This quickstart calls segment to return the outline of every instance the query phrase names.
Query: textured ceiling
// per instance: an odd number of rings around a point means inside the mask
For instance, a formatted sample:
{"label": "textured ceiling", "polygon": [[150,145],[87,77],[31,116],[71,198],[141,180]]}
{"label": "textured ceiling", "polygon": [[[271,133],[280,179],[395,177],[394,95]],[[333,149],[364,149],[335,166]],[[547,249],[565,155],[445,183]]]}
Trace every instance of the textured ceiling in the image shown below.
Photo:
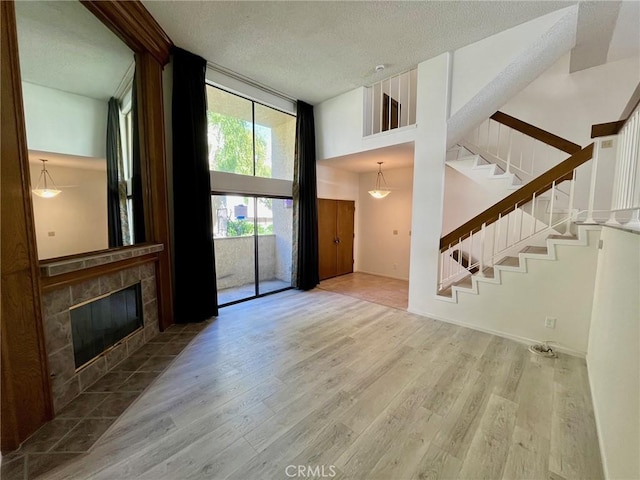
{"label": "textured ceiling", "polygon": [[21,72],[23,81],[103,100],[107,100],[115,93],[133,62],[133,52],[84,7],[77,1],[16,1],[16,13]]}
{"label": "textured ceiling", "polygon": [[[358,2],[310,2],[300,1],[274,2],[162,1],[142,0],[145,6],[164,29],[176,45],[200,55],[210,61],[295,98],[315,104],[344,92],[403,71],[443,52],[456,49],[555,10],[571,5],[576,2],[542,1],[511,2],[507,1],[439,1],[417,2],[392,1]],[[377,75],[373,69],[379,64],[387,65],[383,73]]]}

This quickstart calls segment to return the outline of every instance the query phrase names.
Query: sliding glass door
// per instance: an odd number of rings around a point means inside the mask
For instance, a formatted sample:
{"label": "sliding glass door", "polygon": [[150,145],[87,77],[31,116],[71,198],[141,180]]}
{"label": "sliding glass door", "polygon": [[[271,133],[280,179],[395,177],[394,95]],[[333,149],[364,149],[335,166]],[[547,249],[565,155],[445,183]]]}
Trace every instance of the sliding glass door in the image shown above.
{"label": "sliding glass door", "polygon": [[218,296],[218,304],[222,306],[291,287],[291,261],[292,211],[290,199],[229,195],[212,195],[212,203]]}

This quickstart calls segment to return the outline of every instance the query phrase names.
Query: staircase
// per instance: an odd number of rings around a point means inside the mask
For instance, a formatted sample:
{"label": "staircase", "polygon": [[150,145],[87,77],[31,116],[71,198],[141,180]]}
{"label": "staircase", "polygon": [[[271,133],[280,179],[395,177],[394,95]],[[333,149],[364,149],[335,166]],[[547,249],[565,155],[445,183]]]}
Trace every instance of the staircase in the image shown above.
{"label": "staircase", "polygon": [[492,163],[479,154],[475,154],[462,145],[458,145],[448,151],[446,164],[457,171],[469,178],[495,197],[500,199],[522,186],[523,182],[516,174],[506,172],[496,163]]}
{"label": "staircase", "polygon": [[522,248],[515,254],[505,256],[491,267],[485,267],[481,275],[476,265],[475,271],[471,271],[461,279],[456,281],[446,288],[438,292],[438,297],[442,300],[457,303],[459,294],[465,294],[478,295],[481,283],[499,285],[503,283],[503,272],[514,272],[527,274],[529,262],[542,261],[553,261],[557,260],[556,246],[561,245],[566,245],[578,247],[585,247],[589,245],[588,234],[589,230],[598,230],[602,227],[575,225],[576,235],[571,234],[567,235],[551,234],[546,237],[544,246],[529,245]]}
{"label": "staircase", "polygon": [[495,204],[441,239],[440,277],[438,298],[446,301],[457,302],[459,292],[478,294],[478,281],[500,285],[503,271],[526,272],[526,259],[555,260],[555,247],[557,243],[583,245],[585,240],[571,233],[579,211],[574,206],[575,170],[593,157],[593,144],[584,149],[561,138],[498,111],[447,153],[446,164],[468,177],[499,201]]}
{"label": "staircase", "polygon": [[[637,105],[626,121],[594,126],[605,132],[602,136],[594,133],[595,142],[584,148],[498,111],[447,153],[447,164],[482,185],[501,180],[502,185],[491,190],[496,194],[501,192],[499,201],[440,239],[439,280],[437,298],[443,301],[457,303],[459,293],[478,295],[481,283],[502,285],[504,272],[527,273],[529,262],[557,260],[557,246],[593,246],[588,239],[589,230],[600,229],[595,206],[596,191],[601,187],[612,190],[612,200],[602,212],[609,216],[605,224],[640,230],[640,111]],[[617,150],[610,150],[609,157],[598,166],[604,140],[610,145],[617,141]],[[582,193],[581,205],[576,205],[576,190]],[[577,177],[578,167],[589,165],[588,169],[582,169]],[[603,169],[608,170],[609,175],[602,175]]]}

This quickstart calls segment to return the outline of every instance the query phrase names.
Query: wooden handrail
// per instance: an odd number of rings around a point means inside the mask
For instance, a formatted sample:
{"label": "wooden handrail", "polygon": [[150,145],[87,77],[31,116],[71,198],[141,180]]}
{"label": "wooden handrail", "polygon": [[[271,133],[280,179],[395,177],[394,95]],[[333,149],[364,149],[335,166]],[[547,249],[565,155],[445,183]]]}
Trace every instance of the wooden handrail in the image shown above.
{"label": "wooden handrail", "polygon": [[640,82],[634,91],[621,115],[620,120],[624,120],[626,122],[640,104]]}
{"label": "wooden handrail", "polygon": [[546,144],[572,155],[580,151],[581,147],[578,145],[558,136],[502,112],[498,111],[491,116],[490,118],[498,122]]}
{"label": "wooden handrail", "polygon": [[497,221],[500,215],[504,216],[514,210],[516,205],[522,205],[532,200],[534,195],[538,196],[551,188],[554,181],[558,184],[573,178],[573,170],[591,159],[593,155],[594,144],[592,143],[531,181],[456,229],[441,238],[440,247],[441,252],[455,244],[461,239],[467,238],[470,234],[480,231],[483,225],[489,225]]}

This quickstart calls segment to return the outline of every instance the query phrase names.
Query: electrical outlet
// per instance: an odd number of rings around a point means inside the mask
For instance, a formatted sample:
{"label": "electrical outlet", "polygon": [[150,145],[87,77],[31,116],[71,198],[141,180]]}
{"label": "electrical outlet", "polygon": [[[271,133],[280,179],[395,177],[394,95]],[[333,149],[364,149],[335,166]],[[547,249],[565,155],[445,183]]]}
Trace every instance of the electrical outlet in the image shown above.
{"label": "electrical outlet", "polygon": [[398,230],[393,230],[393,235],[398,235]]}
{"label": "electrical outlet", "polygon": [[55,236],[55,232],[53,231],[49,231],[48,234],[49,237],[53,237]]}
{"label": "electrical outlet", "polygon": [[545,327],[551,329],[555,329],[557,319],[555,317],[551,317],[547,316],[545,319]]}
{"label": "electrical outlet", "polygon": [[601,145],[603,149],[610,148],[614,147],[613,146],[613,140],[606,140],[602,141]]}

